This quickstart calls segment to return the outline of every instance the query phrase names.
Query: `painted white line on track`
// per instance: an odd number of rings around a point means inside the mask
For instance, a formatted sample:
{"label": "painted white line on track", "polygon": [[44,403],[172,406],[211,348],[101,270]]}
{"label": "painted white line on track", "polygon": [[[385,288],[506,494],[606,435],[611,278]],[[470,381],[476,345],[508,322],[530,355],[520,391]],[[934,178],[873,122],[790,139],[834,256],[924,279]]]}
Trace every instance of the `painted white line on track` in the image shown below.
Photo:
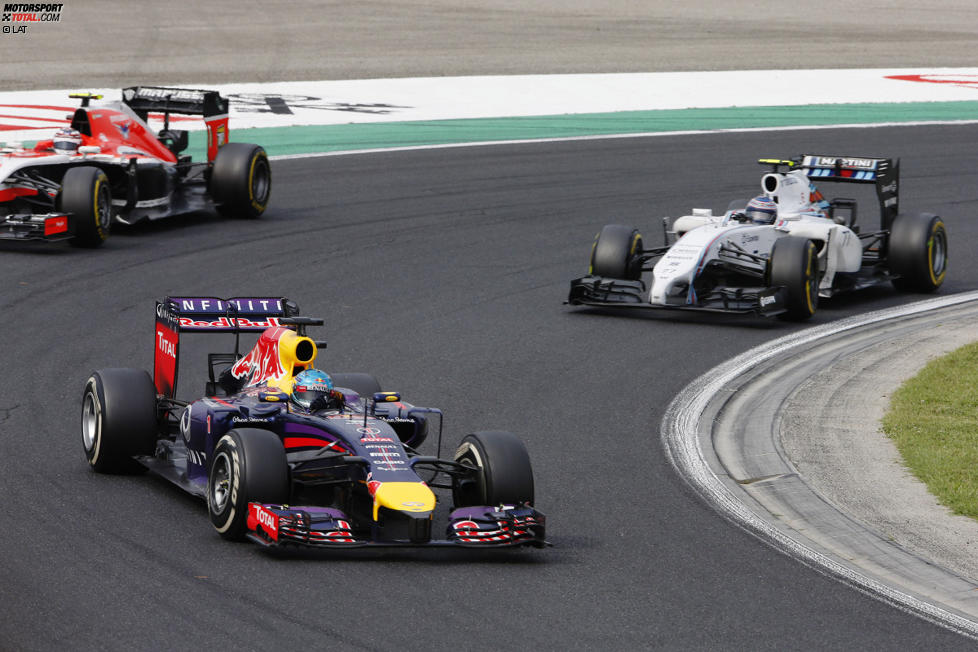
{"label": "painted white line on track", "polygon": [[720,135],[730,133],[741,133],[866,128],[939,126],[958,126],[978,124],[978,120],[962,120],[958,121],[935,121],[887,122],[864,124],[855,123],[849,124],[785,126],[769,127],[672,131],[617,134],[601,134],[581,136],[503,140],[387,147],[314,153],[291,154],[271,156],[270,160],[284,160],[318,158],[332,156],[356,155],[410,151],[530,144],[659,137],[710,135]]}
{"label": "painted white line on track", "polygon": [[851,586],[896,607],[978,641],[978,623],[880,582],[851,567],[844,565],[789,536],[752,512],[731,493],[710,467],[700,446],[700,417],[712,399],[736,378],[762,363],[794,348],[850,330],[885,321],[978,300],[978,291],[945,296],[845,319],[829,324],[813,327],[754,348],[712,369],[695,380],[674,398],[668,407],[662,421],[661,436],[670,461],[684,479],[713,506],[744,529],[816,569],[838,577]]}

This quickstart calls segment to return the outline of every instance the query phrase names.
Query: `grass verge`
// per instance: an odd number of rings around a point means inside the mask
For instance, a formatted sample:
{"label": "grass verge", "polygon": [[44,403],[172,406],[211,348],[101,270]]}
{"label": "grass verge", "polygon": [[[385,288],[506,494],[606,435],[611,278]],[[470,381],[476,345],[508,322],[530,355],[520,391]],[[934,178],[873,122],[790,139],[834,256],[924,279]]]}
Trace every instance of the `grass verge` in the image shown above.
{"label": "grass verge", "polygon": [[929,363],[919,374],[905,383],[892,397],[889,410],[882,422],[884,432],[895,442],[907,466],[915,476],[925,483],[932,494],[955,513],[978,518],[978,342],[965,346]]}

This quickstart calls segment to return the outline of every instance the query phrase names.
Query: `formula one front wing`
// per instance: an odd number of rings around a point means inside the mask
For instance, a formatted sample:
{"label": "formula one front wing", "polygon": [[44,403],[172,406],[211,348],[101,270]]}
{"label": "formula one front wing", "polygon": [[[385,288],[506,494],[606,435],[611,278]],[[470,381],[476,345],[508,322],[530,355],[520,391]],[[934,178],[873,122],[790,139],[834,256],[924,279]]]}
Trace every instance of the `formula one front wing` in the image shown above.
{"label": "formula one front wing", "polygon": [[351,519],[339,509],[324,507],[311,507],[256,503],[251,502],[247,522],[247,538],[266,546],[295,545],[322,548],[416,546],[501,547],[529,546],[542,547],[547,545],[545,538],[545,516],[528,505],[507,505],[496,507],[471,507],[455,509],[450,513],[446,540],[430,539],[425,541],[391,540],[354,531]]}
{"label": "formula one front wing", "polygon": [[56,241],[72,238],[75,234],[75,225],[72,216],[62,213],[49,213],[47,214],[15,214],[0,216],[0,240],[37,240]]}
{"label": "formula one front wing", "polygon": [[708,293],[680,303],[654,304],[649,301],[649,294],[645,283],[640,280],[623,280],[590,275],[572,281],[566,304],[622,308],[665,309],[744,314],[752,313],[764,316],[772,316],[785,312],[785,290],[782,286],[749,288],[717,287]]}

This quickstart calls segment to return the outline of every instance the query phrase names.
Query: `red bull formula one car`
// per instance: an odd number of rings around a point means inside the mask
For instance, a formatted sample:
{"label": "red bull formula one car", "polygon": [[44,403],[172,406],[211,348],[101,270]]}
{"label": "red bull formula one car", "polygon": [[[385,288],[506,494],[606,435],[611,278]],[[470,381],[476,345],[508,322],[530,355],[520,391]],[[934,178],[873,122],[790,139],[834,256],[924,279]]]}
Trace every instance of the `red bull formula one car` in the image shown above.
{"label": "red bull formula one car", "polygon": [[[500,547],[545,545],[545,516],[534,508],[534,481],[529,456],[521,440],[505,431],[478,431],[465,436],[451,459],[441,459],[442,419],[440,410],[410,405],[395,392],[383,391],[375,377],[364,373],[331,374],[331,388],[300,385],[313,369],[318,349],[326,345],[304,335],[308,326],[321,325],[323,320],[299,316],[295,304],[283,298],[249,298],[167,297],[156,305],[154,377],[139,369],[104,369],[93,372],[85,384],[82,403],[82,439],[88,462],[97,473],[124,473],[147,468],[207,501],[210,518],[219,535],[229,539],[247,538],[267,546],[298,545],[334,548],[365,546],[427,546]],[[235,352],[209,354],[205,398],[189,402],[175,398],[181,333],[234,333]],[[433,457],[417,452],[435,418],[438,422],[438,453]],[[239,352],[240,333],[261,333],[253,347],[243,355]],[[313,389],[322,390],[317,400],[303,402]],[[442,522],[445,536],[438,537],[432,525]],[[447,495],[440,502],[434,491]]]}
{"label": "red bull formula one car", "polygon": [[[90,104],[102,96],[73,94],[82,104],[72,113],[70,126],[30,148],[14,145],[0,148],[0,239],[25,240],[69,240],[76,245],[96,248],[107,239],[113,221],[128,224],[211,208],[231,216],[256,217],[264,212],[271,194],[271,170],[265,150],[257,145],[228,142],[228,101],[215,91],[142,86],[122,89],[122,101]],[[207,162],[194,163],[184,152],[188,146],[188,131],[170,128],[171,115],[202,116],[207,128]],[[163,116],[163,129],[155,133],[148,125],[150,114]]]}

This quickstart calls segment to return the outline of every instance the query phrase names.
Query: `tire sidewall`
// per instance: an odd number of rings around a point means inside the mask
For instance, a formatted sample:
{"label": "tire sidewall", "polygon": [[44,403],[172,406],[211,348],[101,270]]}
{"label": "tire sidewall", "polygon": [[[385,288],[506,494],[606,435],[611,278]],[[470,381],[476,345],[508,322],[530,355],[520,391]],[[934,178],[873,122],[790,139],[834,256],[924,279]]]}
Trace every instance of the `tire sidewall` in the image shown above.
{"label": "tire sidewall", "polygon": [[630,280],[638,280],[641,274],[637,264],[637,255],[642,249],[642,238],[637,229],[622,225],[612,224],[604,226],[596,236],[592,248],[589,269],[589,273],[603,277]]}
{"label": "tire sidewall", "polygon": [[[210,193],[220,212],[227,215],[254,218],[259,217],[266,209],[270,198],[272,182],[270,164],[265,150],[259,146],[245,143],[228,143],[220,148],[214,162],[210,180]],[[264,196],[256,196],[256,185],[262,190]],[[261,182],[256,184],[256,177],[261,177]]]}
{"label": "tire sidewall", "polygon": [[523,442],[511,433],[504,431],[480,431],[465,436],[455,454],[455,461],[470,461],[478,470],[476,496],[471,496],[472,500],[479,499],[481,505],[494,506],[502,504],[534,503],[534,485],[532,469],[528,453]]}
{"label": "tire sidewall", "polygon": [[785,306],[787,310],[784,314],[788,319],[801,320],[807,319],[814,315],[818,305],[819,282],[817,248],[811,240],[804,238],[794,238],[789,236],[775,240],[770,259],[769,284],[773,286],[784,286],[786,294]]}
{"label": "tire sidewall", "polygon": [[476,485],[475,490],[462,495],[460,492],[453,497],[457,507],[487,504],[487,491],[486,464],[484,458],[484,452],[478,444],[469,436],[465,437],[455,453],[454,461],[469,464],[477,469],[475,481]]}
{"label": "tire sidewall", "polygon": [[70,242],[76,246],[97,247],[104,243],[110,234],[112,215],[112,203],[110,183],[105,171],[93,166],[76,166],[68,169],[62,181],[61,195],[59,197],[59,209],[72,215],[76,235]]}
{"label": "tire sidewall", "polygon": [[[272,431],[248,428],[230,430],[218,441],[209,464],[207,491],[208,510],[211,522],[222,537],[232,540],[241,540],[246,533],[249,502],[284,504],[289,500],[289,487],[287,459],[281,439]],[[223,472],[227,473],[226,500],[220,505],[215,498],[215,489]]]}
{"label": "tire sidewall", "polygon": [[[142,471],[144,467],[134,460],[133,456],[148,455],[154,453],[158,432],[158,426],[156,414],[156,389],[147,373],[143,370],[122,368],[97,370],[91,374],[86,382],[82,397],[82,441],[87,460],[94,470],[101,473],[130,473]],[[89,409],[94,410],[94,419],[89,418]]]}
{"label": "tire sidewall", "polygon": [[[244,473],[238,435],[232,431],[221,438],[216,447],[209,468],[207,491],[207,502],[211,521],[218,533],[225,536],[233,537],[240,534],[246,517],[247,503],[241,504],[243,496],[242,486]],[[222,505],[217,505],[215,498],[215,483],[222,479],[217,476],[226,469],[228,473],[228,494]]]}
{"label": "tire sidewall", "polygon": [[[87,460],[92,467],[97,469],[103,465],[102,454],[102,436],[104,405],[104,397],[97,373],[91,375],[86,382],[83,394],[82,424],[83,434],[83,450],[85,451]],[[87,410],[90,404],[94,410],[94,423],[86,424]],[[86,437],[85,428],[91,428],[90,437]]]}
{"label": "tire sidewall", "polygon": [[[903,215],[898,217],[891,230],[888,252],[890,271],[899,278],[894,279],[894,285],[898,288],[930,293],[940,287],[946,277],[947,265],[947,232],[945,224],[939,216],[927,213],[916,215]],[[935,273],[935,255],[941,255],[939,272]]]}

